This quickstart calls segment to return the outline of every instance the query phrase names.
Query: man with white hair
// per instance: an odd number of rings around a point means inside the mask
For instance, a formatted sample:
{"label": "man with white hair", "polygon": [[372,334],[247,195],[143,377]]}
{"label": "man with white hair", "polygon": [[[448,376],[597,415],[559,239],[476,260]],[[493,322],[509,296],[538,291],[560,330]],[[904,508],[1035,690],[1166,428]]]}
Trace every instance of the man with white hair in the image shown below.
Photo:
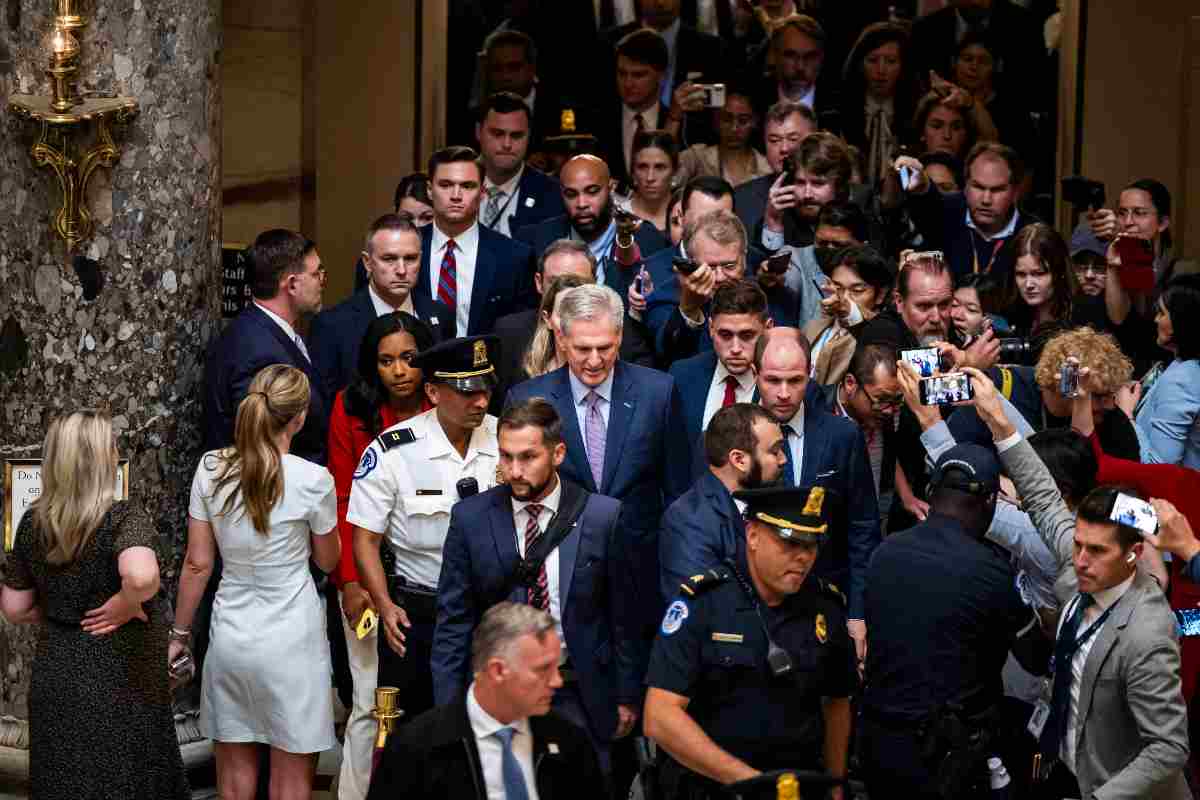
{"label": "man with white hair", "polygon": [[608,286],[584,285],[565,292],[559,301],[560,339],[567,365],[519,384],[509,391],[506,403],[511,406],[533,397],[544,397],[560,415],[567,452],[559,474],[593,492],[622,501],[618,536],[625,537],[616,550],[628,557],[638,596],[636,607],[647,611],[639,629],[648,652],[661,608],[658,577],[658,535],[662,511],[690,487],[691,445],[684,431],[680,397],[673,378],[662,372],[628,363],[618,358],[625,312],[620,296]]}
{"label": "man with white hair", "polygon": [[568,797],[596,800],[606,799],[605,781],[586,733],[551,710],[554,693],[563,685],[559,669],[562,643],[550,614],[531,605],[503,602],[486,611],[471,640],[473,679],[463,696],[428,711],[399,727],[390,738],[372,778],[368,800],[467,798],[476,800]]}

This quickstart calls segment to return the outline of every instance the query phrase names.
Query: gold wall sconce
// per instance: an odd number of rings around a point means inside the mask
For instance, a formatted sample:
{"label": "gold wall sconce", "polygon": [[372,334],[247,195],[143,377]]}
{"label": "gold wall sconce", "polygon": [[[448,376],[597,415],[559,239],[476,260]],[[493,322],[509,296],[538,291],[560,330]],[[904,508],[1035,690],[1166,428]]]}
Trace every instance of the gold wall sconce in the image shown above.
{"label": "gold wall sconce", "polygon": [[[40,133],[29,151],[36,166],[51,168],[57,177],[63,195],[62,204],[53,221],[52,228],[66,243],[68,251],[74,251],[79,243],[89,238],[94,228],[94,222],[86,203],[87,185],[99,166],[111,168],[121,152],[113,141],[111,125],[127,123],[138,111],[136,99],[129,97],[80,97],[77,87],[80,47],[74,33],[88,23],[74,8],[75,0],[55,0],[54,28],[44,41],[49,54],[50,95],[12,94],[9,99],[8,109],[19,116],[40,123]],[[75,132],[88,123],[95,123],[95,141],[82,152],[74,145]]]}

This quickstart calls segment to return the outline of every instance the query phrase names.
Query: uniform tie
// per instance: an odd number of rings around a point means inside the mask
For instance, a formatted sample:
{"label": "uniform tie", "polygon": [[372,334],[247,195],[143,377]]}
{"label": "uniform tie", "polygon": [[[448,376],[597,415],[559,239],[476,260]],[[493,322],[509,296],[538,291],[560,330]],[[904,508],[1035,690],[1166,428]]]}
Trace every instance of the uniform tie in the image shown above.
{"label": "uniform tie", "polygon": [[451,309],[456,311],[457,305],[456,259],[454,252],[457,246],[454,240],[450,238],[445,245],[445,253],[441,265],[437,294],[439,300]]}
{"label": "uniform tie", "polygon": [[[536,586],[527,587],[527,604],[543,610],[549,610],[548,579],[544,560],[539,569]],[[527,559],[532,546],[541,534],[538,522],[541,513],[544,507],[536,503],[527,504],[525,509],[529,516],[524,535],[524,552]]]}
{"label": "uniform tie", "polygon": [[512,743],[515,731],[512,727],[503,727],[493,734],[500,742],[502,746],[502,777],[506,800],[529,800],[529,796],[524,775],[512,749]]}
{"label": "uniform tie", "polygon": [[795,429],[790,425],[782,425],[781,429],[784,436],[785,452],[787,456],[787,460],[784,466],[784,477],[787,486],[791,487],[797,485],[792,456],[790,441],[792,437],[797,435]]}
{"label": "uniform tie", "polygon": [[736,390],[739,385],[736,377],[732,375],[728,375],[724,380],[725,385],[723,398],[721,407],[724,408],[736,403]]}
{"label": "uniform tie", "polygon": [[600,410],[601,396],[593,390],[585,398],[588,408],[586,413],[585,436],[588,461],[597,491],[601,491],[605,455],[606,439],[606,425]]}

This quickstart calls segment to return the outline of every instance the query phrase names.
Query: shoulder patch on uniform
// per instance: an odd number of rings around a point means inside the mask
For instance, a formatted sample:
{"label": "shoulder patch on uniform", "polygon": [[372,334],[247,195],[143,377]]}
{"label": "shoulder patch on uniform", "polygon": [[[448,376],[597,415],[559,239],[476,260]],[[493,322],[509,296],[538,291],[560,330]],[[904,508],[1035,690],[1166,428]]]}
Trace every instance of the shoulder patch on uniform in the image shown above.
{"label": "shoulder patch on uniform", "polygon": [[661,633],[665,636],[669,636],[678,631],[690,613],[688,605],[683,599],[673,601],[666,611],[661,626]]}
{"label": "shoulder patch on uniform", "polygon": [[357,480],[362,478],[369,474],[378,464],[378,457],[375,451],[372,447],[368,447],[364,452],[359,464],[352,475],[353,480]]}
{"label": "shoulder patch on uniform", "polygon": [[699,594],[725,582],[731,577],[729,571],[723,567],[715,567],[701,574],[691,576],[680,588],[685,593],[692,596]]}
{"label": "shoulder patch on uniform", "polygon": [[843,606],[847,605],[847,599],[844,593],[833,583],[819,578],[819,584],[822,591],[837,598]]}
{"label": "shoulder patch on uniform", "polygon": [[386,431],[377,438],[382,450],[387,451],[395,447],[412,443],[416,441],[416,437],[411,428],[400,428],[392,430]]}

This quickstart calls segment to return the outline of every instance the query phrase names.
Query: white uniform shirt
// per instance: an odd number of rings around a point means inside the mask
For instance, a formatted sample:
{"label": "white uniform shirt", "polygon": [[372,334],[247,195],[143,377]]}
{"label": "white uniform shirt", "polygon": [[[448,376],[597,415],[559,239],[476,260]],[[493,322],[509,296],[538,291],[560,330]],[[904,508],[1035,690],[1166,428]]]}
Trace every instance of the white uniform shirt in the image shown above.
{"label": "white uniform shirt", "polygon": [[415,438],[411,443],[393,445],[385,449],[378,436],[365,451],[355,471],[346,519],[351,524],[385,536],[396,557],[396,574],[423,587],[436,588],[441,570],[443,545],[448,531],[451,508],[459,500],[456,484],[464,478],[476,478],[480,493],[494,486],[499,458],[497,436],[497,419],[489,414],[472,434],[466,454],[463,458],[448,440],[436,416],[436,408],[387,429],[384,434],[402,429],[409,429]]}
{"label": "white uniform shirt", "polygon": [[503,725],[482,708],[475,696],[473,681],[467,692],[467,713],[478,751],[488,800],[506,800],[503,776],[503,748],[501,742],[494,734],[503,727],[511,727],[515,732],[511,747],[524,777],[529,800],[538,800],[533,759],[533,738],[527,718],[515,720],[508,726]]}
{"label": "white uniform shirt", "polygon": [[[470,315],[471,297],[479,244],[479,226],[477,222],[454,239],[455,243],[456,304],[455,313],[457,337],[467,336]],[[438,300],[438,289],[441,273],[441,267],[445,254],[446,244],[450,238],[440,231],[435,221],[432,231],[429,270],[431,296]]]}
{"label": "white uniform shirt", "polygon": [[[726,378],[732,375],[722,362],[718,360],[708,392],[702,419],[702,430],[706,430],[709,423],[714,415],[721,409],[724,399]],[[751,402],[755,391],[755,381],[753,371],[748,369],[743,373],[735,377],[737,381],[737,385],[734,391],[736,403],[746,403]]]}

